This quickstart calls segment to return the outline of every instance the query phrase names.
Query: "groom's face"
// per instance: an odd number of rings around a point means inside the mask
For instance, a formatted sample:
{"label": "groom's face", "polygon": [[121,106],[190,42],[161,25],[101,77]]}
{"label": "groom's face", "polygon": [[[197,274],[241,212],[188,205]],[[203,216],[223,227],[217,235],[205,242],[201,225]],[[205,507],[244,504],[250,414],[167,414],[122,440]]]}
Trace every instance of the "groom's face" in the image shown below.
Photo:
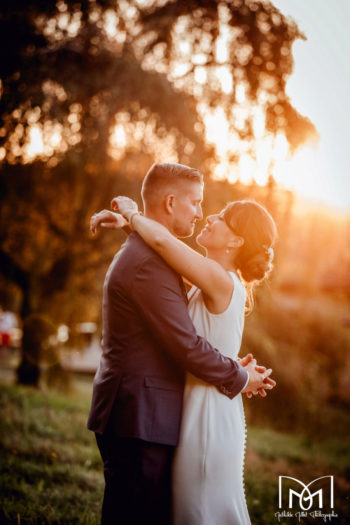
{"label": "groom's face", "polygon": [[201,205],[203,198],[203,183],[192,181],[183,181],[180,185],[174,196],[173,207],[173,222],[172,226],[173,234],[177,237],[182,238],[191,236],[193,233],[196,221],[202,219],[203,217]]}

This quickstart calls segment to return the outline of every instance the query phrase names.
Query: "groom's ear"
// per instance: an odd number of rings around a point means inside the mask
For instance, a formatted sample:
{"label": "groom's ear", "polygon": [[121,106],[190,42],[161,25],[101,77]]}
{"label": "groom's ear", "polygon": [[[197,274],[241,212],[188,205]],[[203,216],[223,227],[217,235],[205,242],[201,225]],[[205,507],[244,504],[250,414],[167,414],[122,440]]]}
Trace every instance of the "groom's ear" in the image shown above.
{"label": "groom's ear", "polygon": [[173,194],[169,194],[171,195],[167,195],[164,199],[164,208],[167,214],[173,214],[174,203],[175,197]]}

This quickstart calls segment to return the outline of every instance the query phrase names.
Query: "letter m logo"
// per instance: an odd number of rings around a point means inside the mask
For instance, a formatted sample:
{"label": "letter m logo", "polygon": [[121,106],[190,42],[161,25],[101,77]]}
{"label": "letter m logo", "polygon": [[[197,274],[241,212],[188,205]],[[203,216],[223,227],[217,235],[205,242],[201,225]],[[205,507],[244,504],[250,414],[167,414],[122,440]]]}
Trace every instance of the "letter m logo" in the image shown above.
{"label": "letter m logo", "polygon": [[[285,496],[286,491],[285,487],[288,485],[287,499],[288,501],[288,509],[293,509],[294,499],[297,499],[300,508],[305,511],[310,510],[314,502],[315,497],[319,509],[322,509],[324,504],[323,497],[324,483],[322,483],[323,487],[316,491],[311,492],[310,488],[317,484],[320,485],[322,480],[329,478],[329,492],[330,508],[334,508],[334,476],[326,476],[320,477],[312,481],[308,484],[305,484],[298,479],[287,476],[279,476],[279,508],[283,508],[283,496]],[[298,487],[299,491],[296,490]],[[284,480],[289,480],[288,482]],[[290,485],[292,485],[292,489]]]}

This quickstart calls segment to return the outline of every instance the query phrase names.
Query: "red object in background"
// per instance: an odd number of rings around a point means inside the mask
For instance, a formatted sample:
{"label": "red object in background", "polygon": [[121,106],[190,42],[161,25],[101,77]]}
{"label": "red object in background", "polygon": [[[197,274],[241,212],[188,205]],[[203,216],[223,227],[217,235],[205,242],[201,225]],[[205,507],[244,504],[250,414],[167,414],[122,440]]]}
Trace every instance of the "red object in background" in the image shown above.
{"label": "red object in background", "polygon": [[1,345],[1,346],[6,347],[9,345],[10,341],[10,334],[5,332],[1,334],[0,333]]}

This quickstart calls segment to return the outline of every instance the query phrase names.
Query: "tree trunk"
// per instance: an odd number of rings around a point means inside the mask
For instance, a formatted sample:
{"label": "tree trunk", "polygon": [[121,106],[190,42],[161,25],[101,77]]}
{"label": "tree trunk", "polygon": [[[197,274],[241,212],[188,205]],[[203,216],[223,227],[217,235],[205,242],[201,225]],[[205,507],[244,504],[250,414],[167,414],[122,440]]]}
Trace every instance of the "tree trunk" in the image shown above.
{"label": "tree trunk", "polygon": [[[42,328],[40,318],[37,319],[33,314],[37,314],[40,303],[40,280],[37,275],[29,274],[25,284],[22,290],[23,297],[22,299],[21,316],[23,320],[23,330],[21,356],[21,361],[17,370],[17,383],[37,387],[40,379],[40,370],[41,336]],[[33,333],[34,326],[38,333]]]}

